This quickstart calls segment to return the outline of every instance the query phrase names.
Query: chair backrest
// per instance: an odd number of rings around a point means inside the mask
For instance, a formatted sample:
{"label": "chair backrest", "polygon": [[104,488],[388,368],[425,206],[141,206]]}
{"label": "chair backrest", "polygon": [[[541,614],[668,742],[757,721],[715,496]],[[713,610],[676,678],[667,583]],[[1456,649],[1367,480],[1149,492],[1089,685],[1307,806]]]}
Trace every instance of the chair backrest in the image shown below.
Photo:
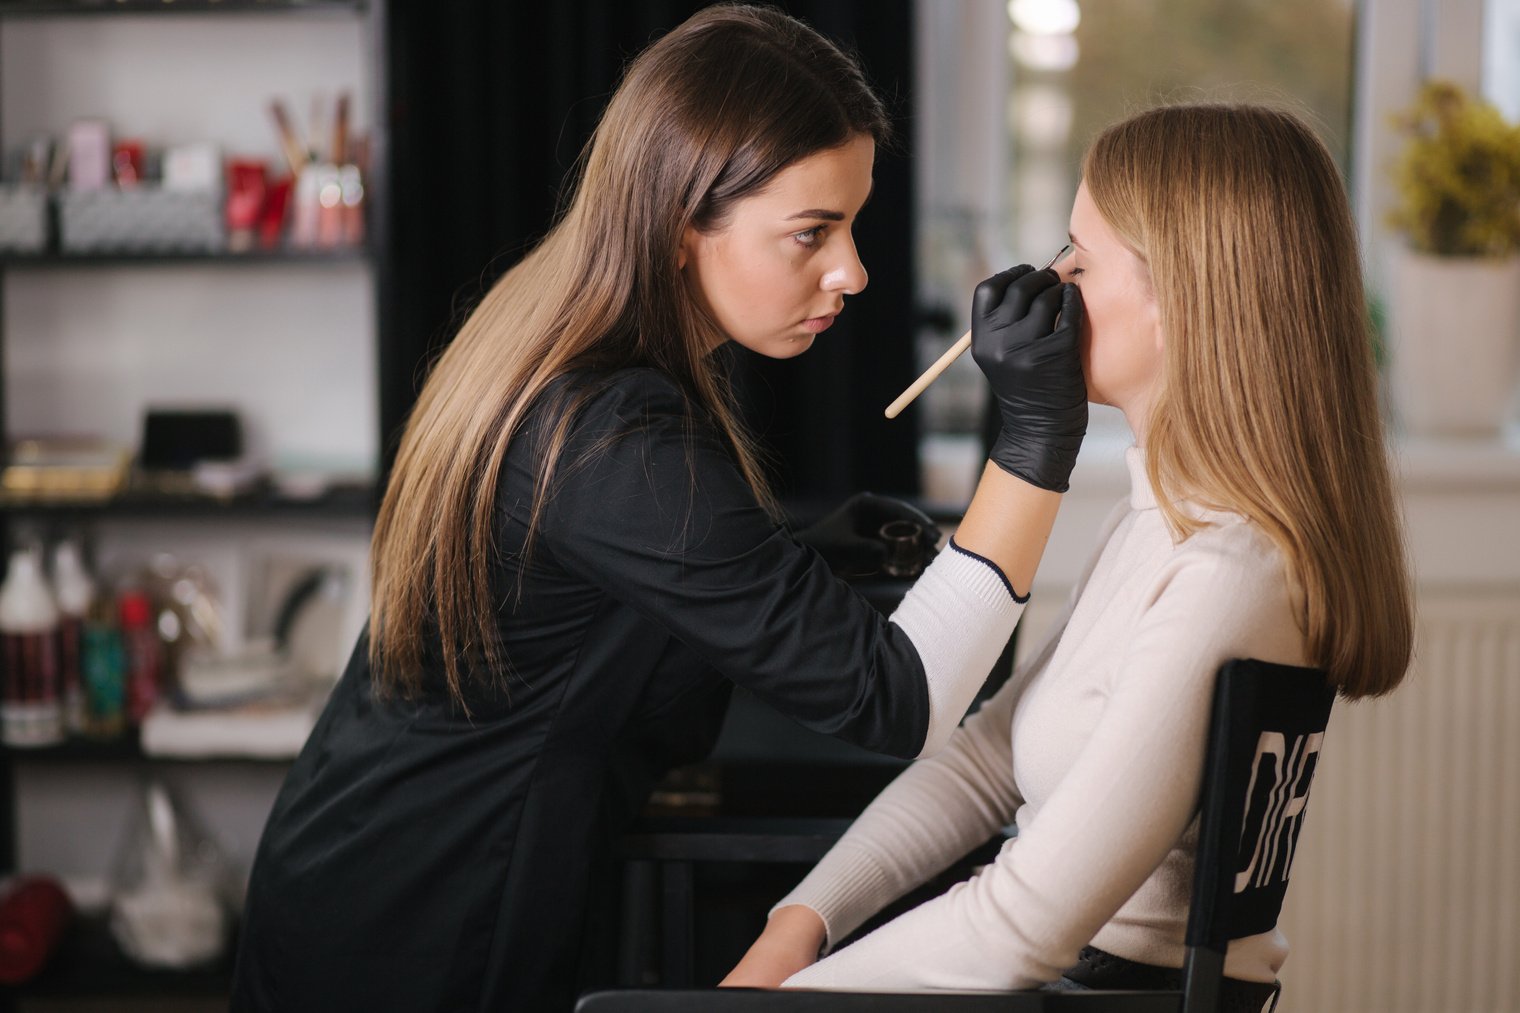
{"label": "chair backrest", "polygon": [[1230,940],[1269,931],[1276,923],[1286,892],[1291,865],[1336,690],[1322,670],[1237,658],[1221,667],[1215,689],[1201,805],[1199,844],[1187,931],[1188,965],[1185,971],[1186,1010],[1213,1008],[1224,956]]}

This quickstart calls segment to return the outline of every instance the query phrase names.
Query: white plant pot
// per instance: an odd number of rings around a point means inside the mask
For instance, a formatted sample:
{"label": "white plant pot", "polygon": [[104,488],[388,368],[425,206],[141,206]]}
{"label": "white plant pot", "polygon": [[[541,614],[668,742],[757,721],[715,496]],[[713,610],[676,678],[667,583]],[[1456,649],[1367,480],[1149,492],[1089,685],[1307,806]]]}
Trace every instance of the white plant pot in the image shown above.
{"label": "white plant pot", "polygon": [[1391,330],[1389,379],[1394,410],[1408,435],[1416,436],[1496,437],[1508,420],[1520,373],[1520,255],[1504,259],[1431,256],[1400,248],[1393,257],[1389,303]]}

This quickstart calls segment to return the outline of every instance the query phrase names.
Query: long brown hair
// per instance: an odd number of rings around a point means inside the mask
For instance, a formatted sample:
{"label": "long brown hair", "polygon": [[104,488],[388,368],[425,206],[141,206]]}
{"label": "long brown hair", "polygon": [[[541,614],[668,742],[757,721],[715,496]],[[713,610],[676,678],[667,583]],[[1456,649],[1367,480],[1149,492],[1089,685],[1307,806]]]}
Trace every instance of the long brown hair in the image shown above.
{"label": "long brown hair", "polygon": [[[461,703],[463,670],[486,680],[505,663],[489,577],[497,486],[506,449],[521,433],[526,414],[553,379],[580,367],[654,366],[669,376],[732,444],[739,466],[760,502],[774,508],[752,443],[737,417],[726,380],[710,351],[725,338],[688,292],[677,263],[678,245],[688,226],[707,232],[723,227],[736,202],[758,192],[789,164],[862,135],[885,141],[889,120],[856,62],[806,25],[773,9],[724,4],[702,11],[648,47],[630,64],[578,163],[568,202],[548,236],[490,289],[440,358],[413,408],[378,516],[372,542],[370,658],[378,689],[420,690],[425,630],[436,630],[449,693]],[[530,543],[581,395],[562,405],[542,447],[529,529]]]}
{"label": "long brown hair", "polygon": [[1201,524],[1176,505],[1183,499],[1242,514],[1265,530],[1283,552],[1301,599],[1301,621],[1312,657],[1348,697],[1376,696],[1394,689],[1408,669],[1412,637],[1412,598],[1376,392],[1376,378],[1355,230],[1341,177],[1322,141],[1291,112],[1262,106],[1205,104],[1158,107],[1101,132],[1084,157],[1083,176],[1098,212],[1148,267],[1159,305],[1165,360],[1162,384],[1151,406],[1146,465],[1169,525],[1183,539]]}

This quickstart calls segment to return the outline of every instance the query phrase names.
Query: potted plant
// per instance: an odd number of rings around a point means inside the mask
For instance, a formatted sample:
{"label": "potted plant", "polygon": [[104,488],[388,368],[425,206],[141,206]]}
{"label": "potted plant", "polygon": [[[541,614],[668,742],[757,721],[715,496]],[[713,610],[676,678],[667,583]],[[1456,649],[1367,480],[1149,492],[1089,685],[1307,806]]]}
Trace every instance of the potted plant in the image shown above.
{"label": "potted plant", "polygon": [[1450,82],[1427,81],[1414,104],[1394,121],[1409,140],[1393,171],[1398,199],[1389,220],[1407,239],[1393,260],[1391,298],[1393,347],[1390,377],[1396,409],[1407,431],[1416,435],[1496,435],[1506,421],[1520,368],[1520,127],[1507,123],[1497,109]]}

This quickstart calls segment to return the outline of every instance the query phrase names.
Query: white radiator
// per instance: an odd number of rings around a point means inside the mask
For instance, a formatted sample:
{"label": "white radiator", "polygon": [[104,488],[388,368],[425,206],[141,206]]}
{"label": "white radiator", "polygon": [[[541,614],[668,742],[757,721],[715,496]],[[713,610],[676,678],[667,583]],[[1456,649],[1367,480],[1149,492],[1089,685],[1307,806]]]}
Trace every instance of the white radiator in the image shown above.
{"label": "white radiator", "polygon": [[1520,1010],[1520,595],[1447,593],[1421,597],[1414,668],[1402,687],[1384,701],[1336,704],[1298,849],[1282,921],[1291,949],[1283,974],[1282,1012],[1289,1013],[1515,1013]]}

